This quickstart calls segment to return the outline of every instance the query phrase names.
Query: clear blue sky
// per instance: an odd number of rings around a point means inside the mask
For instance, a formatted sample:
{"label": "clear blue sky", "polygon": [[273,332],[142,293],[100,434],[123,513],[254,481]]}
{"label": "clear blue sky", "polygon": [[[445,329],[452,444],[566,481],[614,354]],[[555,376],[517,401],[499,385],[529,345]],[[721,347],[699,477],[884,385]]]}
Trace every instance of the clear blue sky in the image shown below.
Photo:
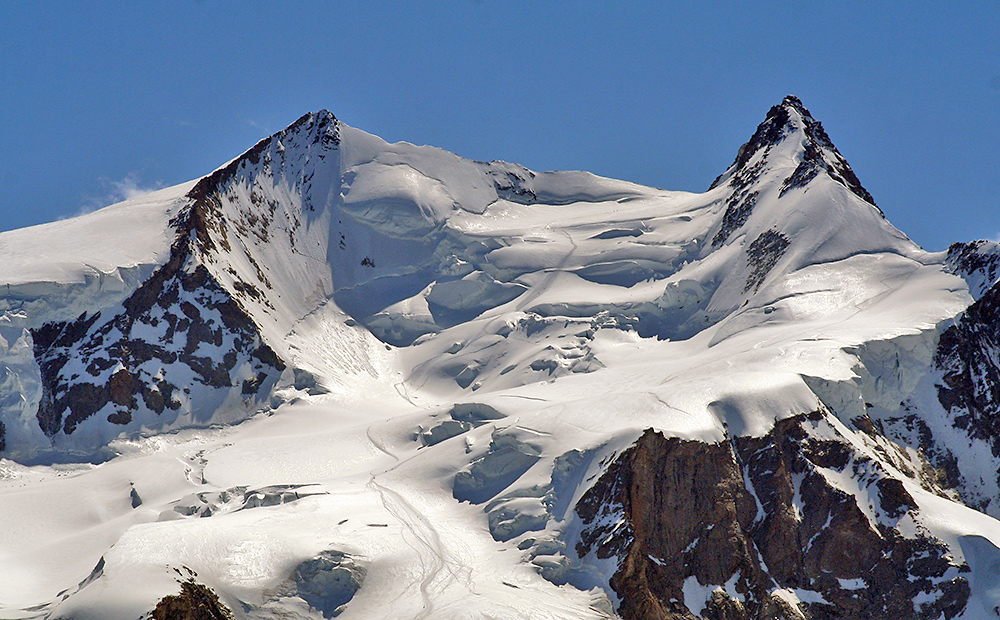
{"label": "clear blue sky", "polygon": [[5,2],[0,36],[0,231],[48,221],[105,204],[131,189],[170,185],[202,176],[312,109],[328,108],[344,122],[386,138],[439,146],[471,158],[515,161],[534,169],[580,169],[669,189],[702,191],[727,167],[769,109],[786,94],[797,94],[819,120],[892,222],[928,250],[944,249],[951,241],[1000,236],[1000,2],[633,2],[537,2],[478,0],[432,2],[235,2],[178,0],[174,2]]}

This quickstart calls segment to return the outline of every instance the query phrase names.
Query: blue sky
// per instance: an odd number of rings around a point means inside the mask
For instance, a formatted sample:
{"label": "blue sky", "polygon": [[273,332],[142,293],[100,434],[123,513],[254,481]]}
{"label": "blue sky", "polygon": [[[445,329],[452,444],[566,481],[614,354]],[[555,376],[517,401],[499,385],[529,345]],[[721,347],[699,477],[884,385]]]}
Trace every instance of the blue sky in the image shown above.
{"label": "blue sky", "polygon": [[174,2],[6,3],[0,30],[0,231],[73,215],[146,188],[169,185],[202,176],[312,109],[328,108],[344,122],[386,138],[439,146],[471,158],[515,161],[534,169],[580,169],[669,189],[702,191],[727,167],[769,109],[786,94],[797,94],[818,119],[892,222],[924,247],[938,251],[952,242],[1000,235],[1000,156],[1000,2],[971,3],[635,2],[537,2],[474,0],[431,2],[234,2],[178,0]]}

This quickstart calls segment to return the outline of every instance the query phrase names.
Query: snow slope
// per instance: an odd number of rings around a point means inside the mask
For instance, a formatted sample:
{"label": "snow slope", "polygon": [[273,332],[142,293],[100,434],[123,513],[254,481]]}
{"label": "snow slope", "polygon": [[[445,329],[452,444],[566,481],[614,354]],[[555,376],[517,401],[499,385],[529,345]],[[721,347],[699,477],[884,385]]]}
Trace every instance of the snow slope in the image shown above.
{"label": "snow slope", "polygon": [[[208,587],[239,618],[525,618],[678,617],[730,605],[737,617],[779,607],[788,618],[839,611],[849,617],[991,617],[1000,597],[993,568],[1000,559],[996,437],[987,423],[961,425],[966,400],[940,401],[940,385],[964,389],[942,361],[939,339],[996,284],[994,247],[928,254],[888,223],[824,131],[795,97],[775,106],[731,166],[704,194],[664,191],[578,172],[533,172],[513,163],[471,161],[432,147],[392,144],[341,123],[326,111],[307,115],[207,177],[64,222],[1,234],[0,364],[0,514],[10,527],[0,535],[0,617],[141,618],[189,579]],[[770,511],[786,512],[801,533],[822,507],[828,529],[889,541],[915,584],[920,557],[937,561],[919,597],[876,602],[850,593],[877,587],[870,574],[824,555],[815,565],[840,573],[832,583],[807,562],[794,580],[767,555],[706,582],[697,538],[681,541],[693,559],[661,579],[670,595],[642,581],[665,565],[665,543],[645,534],[641,500],[619,500],[642,455],[692,447],[722,462],[758,453],[785,435],[802,437],[782,454],[795,474],[779,480],[747,463],[733,493],[757,502],[746,518],[718,522],[753,537]],[[980,346],[981,320],[951,339],[1000,360]],[[814,456],[817,445],[851,456],[835,462]],[[783,484],[791,490],[773,507],[767,497]]]}

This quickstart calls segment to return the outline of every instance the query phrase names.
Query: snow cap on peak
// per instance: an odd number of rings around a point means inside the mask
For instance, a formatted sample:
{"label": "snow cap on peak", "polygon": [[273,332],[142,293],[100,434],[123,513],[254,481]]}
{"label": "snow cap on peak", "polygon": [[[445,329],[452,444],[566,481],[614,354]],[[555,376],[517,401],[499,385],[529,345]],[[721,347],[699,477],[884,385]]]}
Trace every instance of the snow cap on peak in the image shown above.
{"label": "snow cap on peak", "polygon": [[[786,95],[781,103],[772,107],[749,141],[740,148],[733,164],[712,183],[710,190],[725,184],[745,186],[748,180],[760,178],[762,172],[770,167],[768,159],[775,147],[793,139],[795,145],[791,154],[799,162],[793,173],[784,180],[781,191],[782,195],[788,190],[806,185],[821,172],[825,172],[830,178],[844,186],[864,201],[875,207],[874,200],[868,191],[863,187],[850,166],[834,145],[818,120],[814,118],[796,95]],[[783,148],[783,156],[789,155]]]}

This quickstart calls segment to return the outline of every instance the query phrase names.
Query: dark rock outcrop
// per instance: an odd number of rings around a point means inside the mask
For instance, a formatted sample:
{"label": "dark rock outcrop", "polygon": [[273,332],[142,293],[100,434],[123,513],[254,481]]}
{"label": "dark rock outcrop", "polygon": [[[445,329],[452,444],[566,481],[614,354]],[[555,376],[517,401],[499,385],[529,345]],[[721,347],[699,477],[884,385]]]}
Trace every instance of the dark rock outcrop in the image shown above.
{"label": "dark rock outcrop", "polygon": [[[967,506],[994,516],[1000,508],[1000,497],[996,497],[995,485],[1000,482],[1000,348],[1000,285],[1000,245],[986,241],[953,244],[949,249],[946,262],[947,269],[968,281],[970,294],[976,299],[963,313],[942,327],[933,359],[934,385],[938,401],[945,411],[947,424],[968,437],[967,441],[943,440],[939,422],[940,412],[925,412],[908,402],[901,403],[903,409],[899,418],[882,420],[887,430],[903,442],[918,448],[929,464],[941,474],[943,487],[952,489]],[[975,446],[977,456],[971,457],[963,445]]]}
{"label": "dark rock outcrop", "polygon": [[807,140],[804,142],[802,160],[793,173],[783,184],[780,195],[795,187],[801,187],[821,172],[825,172],[833,179],[844,186],[857,196],[872,206],[876,206],[873,197],[862,185],[850,166],[836,148],[818,120],[814,119],[798,98],[790,95],[785,97],[782,105],[794,108],[803,119]]}
{"label": "dark rock outcrop", "polygon": [[[766,154],[772,147],[782,141],[793,128],[790,124],[790,109],[794,106],[798,106],[802,111],[806,110],[795,96],[788,95],[781,104],[773,106],[769,111],[765,119],[757,128],[750,140],[739,148],[735,162],[728,168],[735,173],[742,172],[757,152],[762,151]],[[746,185],[745,180],[738,181],[735,174],[728,180],[731,186]],[[725,177],[725,173],[714,180],[710,189],[720,186]]]}
{"label": "dark rock outcrop", "polygon": [[485,169],[488,175],[492,178],[497,196],[502,199],[523,204],[533,204],[538,201],[534,191],[527,187],[528,181],[535,177],[535,173],[519,165],[498,161],[492,162],[476,162]]}
{"label": "dark rock outcrop", "polygon": [[[1000,356],[1000,284],[989,289],[979,300],[972,304],[958,320],[941,334],[935,356],[935,365],[942,373],[942,383],[937,386],[939,402],[952,414],[955,426],[968,432],[970,436],[988,442],[994,456],[1000,457]],[[985,264],[986,269],[996,269]]]}
{"label": "dark rock outcrop", "polygon": [[[971,589],[964,575],[968,566],[953,564],[946,544],[922,534],[907,537],[895,526],[917,508],[904,486],[845,440],[827,438],[836,433],[820,413],[783,420],[764,438],[739,437],[715,444],[666,437],[650,430],[611,464],[575,507],[584,525],[576,550],[581,557],[616,558],[618,569],[609,583],[621,601],[619,613],[628,620],[711,618],[740,619],[791,618],[953,618],[963,610]],[[841,473],[858,481],[858,494],[850,493],[833,483]]]}
{"label": "dark rock outcrop", "polygon": [[104,311],[82,315],[72,322],[46,324],[32,331],[35,356],[41,370],[42,394],[37,416],[41,429],[50,437],[61,431],[70,435],[80,423],[104,409],[110,422],[128,425],[137,409],[158,413],[181,408],[180,393],[192,383],[214,388],[231,388],[242,380],[232,374],[239,365],[251,365],[254,375],[262,374],[271,380],[260,388],[271,386],[285,366],[260,338],[256,326],[243,309],[192,255],[184,227],[167,263],[122,303],[119,313]]}
{"label": "dark rock outcrop", "polygon": [[978,300],[1000,279],[1000,244],[984,240],[978,240],[970,242],[960,242],[950,245],[947,252],[946,266],[952,272],[966,279],[970,286],[970,292],[974,299]]}
{"label": "dark rock outcrop", "polygon": [[751,243],[747,250],[747,257],[750,273],[744,288],[744,292],[752,290],[757,291],[770,272],[784,254],[790,243],[789,239],[777,230],[771,229],[764,232]]}
{"label": "dark rock outcrop", "polygon": [[257,281],[249,282],[234,277],[229,289],[206,266],[219,262],[219,252],[231,250],[228,228],[266,244],[270,236],[269,225],[277,205],[251,193],[252,207],[242,220],[228,223],[221,209],[220,195],[230,190],[238,175],[259,163],[266,168],[269,146],[295,132],[309,132],[324,148],[335,149],[339,143],[338,122],[330,113],[306,114],[283,132],[263,140],[238,159],[199,181],[187,195],[190,202],[171,223],[176,235],[167,261],[119,306],[82,314],[73,321],[46,324],[32,330],[35,357],[39,365],[43,391],[36,417],[45,435],[71,434],[81,422],[103,411],[110,423],[124,425],[133,421],[138,411],[159,415],[168,410],[204,410],[210,416],[213,405],[199,401],[196,392],[216,392],[207,399],[216,405],[232,390],[249,402],[267,396],[285,365],[264,341],[247,309],[250,304],[269,307],[270,282],[249,252],[245,258],[257,268]]}
{"label": "dark rock outcrop", "polygon": [[152,620],[232,620],[233,616],[230,610],[220,602],[217,594],[205,585],[195,582],[193,578],[181,582],[181,592],[177,595],[169,595],[160,600],[153,611],[151,616]]}

